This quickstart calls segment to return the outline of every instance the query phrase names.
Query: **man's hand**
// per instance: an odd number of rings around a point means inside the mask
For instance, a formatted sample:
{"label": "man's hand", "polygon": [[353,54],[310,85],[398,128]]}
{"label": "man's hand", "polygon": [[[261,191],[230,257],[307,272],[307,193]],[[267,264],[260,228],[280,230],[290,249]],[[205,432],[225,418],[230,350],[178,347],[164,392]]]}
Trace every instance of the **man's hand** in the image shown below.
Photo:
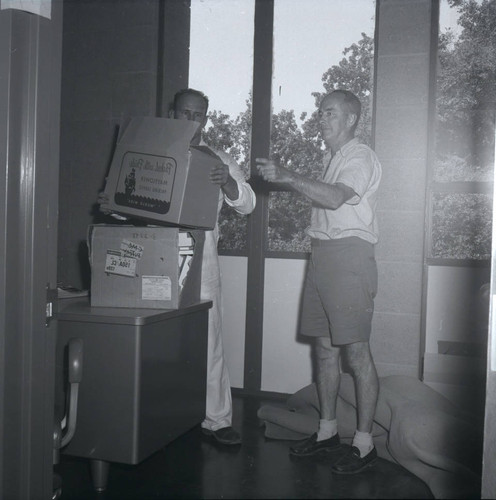
{"label": "man's hand", "polygon": [[99,206],[100,211],[104,214],[106,215],[110,215],[111,211],[108,206],[109,204],[109,199],[108,195],[104,192],[100,192],[98,195],[97,202]]}
{"label": "man's hand", "polygon": [[210,170],[210,179],[213,184],[216,184],[222,187],[228,182],[229,176],[229,169],[227,165],[223,164],[217,164]]}
{"label": "man's hand", "polygon": [[228,166],[224,164],[217,164],[211,169],[210,174],[210,179],[213,184],[219,185],[224,193],[229,199],[233,200],[237,200],[239,196],[238,186],[237,183],[230,174]]}
{"label": "man's hand", "polygon": [[264,158],[256,158],[257,168],[264,180],[272,182],[286,183],[292,181],[291,172],[287,169],[277,165],[271,160]]}
{"label": "man's hand", "polygon": [[105,215],[109,215],[116,219],[121,221],[125,221],[128,220],[128,217],[117,214],[112,212],[108,206],[109,202],[109,198],[107,194],[104,192],[100,192],[97,199],[97,203],[99,206],[100,211]]}

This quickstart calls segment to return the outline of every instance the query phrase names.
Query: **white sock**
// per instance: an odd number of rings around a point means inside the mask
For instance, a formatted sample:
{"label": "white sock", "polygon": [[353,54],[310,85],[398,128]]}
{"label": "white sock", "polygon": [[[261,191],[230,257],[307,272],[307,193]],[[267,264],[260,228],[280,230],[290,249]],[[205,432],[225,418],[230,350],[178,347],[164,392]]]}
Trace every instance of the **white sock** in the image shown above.
{"label": "white sock", "polygon": [[331,420],[320,419],[319,424],[319,428],[318,432],[317,441],[321,441],[333,437],[337,432],[337,419]]}
{"label": "white sock", "polygon": [[365,432],[361,432],[357,430],[355,433],[353,440],[352,445],[359,449],[360,453],[360,457],[363,458],[374,448],[373,442],[372,435],[373,434]]}

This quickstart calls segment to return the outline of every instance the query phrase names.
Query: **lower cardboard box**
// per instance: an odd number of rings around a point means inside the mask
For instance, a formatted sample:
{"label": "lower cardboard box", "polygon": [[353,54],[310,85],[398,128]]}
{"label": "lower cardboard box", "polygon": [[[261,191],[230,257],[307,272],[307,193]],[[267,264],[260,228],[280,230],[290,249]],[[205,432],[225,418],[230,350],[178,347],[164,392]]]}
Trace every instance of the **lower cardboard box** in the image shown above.
{"label": "lower cardboard box", "polygon": [[139,226],[97,224],[89,226],[87,237],[91,272],[90,306],[165,309],[176,309],[200,302],[200,292],[203,249],[205,234],[203,230],[153,226]]}

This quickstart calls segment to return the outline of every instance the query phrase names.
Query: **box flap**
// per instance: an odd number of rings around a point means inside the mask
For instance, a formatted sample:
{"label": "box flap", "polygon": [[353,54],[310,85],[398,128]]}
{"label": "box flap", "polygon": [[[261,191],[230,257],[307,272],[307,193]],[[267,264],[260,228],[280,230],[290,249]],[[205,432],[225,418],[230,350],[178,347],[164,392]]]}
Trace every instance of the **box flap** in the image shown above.
{"label": "box flap", "polygon": [[135,145],[143,152],[151,153],[153,152],[165,154],[172,149],[178,148],[185,152],[189,149],[190,143],[199,125],[196,121],[183,120],[155,117],[133,117],[128,120],[124,130],[120,134],[120,139],[118,143],[125,143],[128,145]]}
{"label": "box flap", "polygon": [[191,149],[197,150],[217,160],[222,163],[224,163],[223,162],[220,157],[211,150],[208,146],[204,145],[198,145],[196,146],[190,146],[190,150]]}

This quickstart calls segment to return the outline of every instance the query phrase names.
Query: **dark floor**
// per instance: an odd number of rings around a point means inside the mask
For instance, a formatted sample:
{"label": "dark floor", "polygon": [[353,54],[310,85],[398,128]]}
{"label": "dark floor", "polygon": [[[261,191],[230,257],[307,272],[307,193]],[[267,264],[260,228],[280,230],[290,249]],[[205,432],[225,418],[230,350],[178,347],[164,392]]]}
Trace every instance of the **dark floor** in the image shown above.
{"label": "dark floor", "polygon": [[292,441],[269,440],[264,437],[264,428],[260,426],[256,413],[261,404],[259,400],[251,397],[234,397],[234,426],[241,431],[243,439],[242,447],[221,447],[202,435],[198,426],[171,443],[165,448],[140,464],[133,466],[111,463],[107,491],[97,494],[92,487],[88,461],[62,455],[60,464],[55,468],[62,478],[62,500],[78,499],[121,500],[131,499],[138,500],[180,498],[213,498],[244,499],[267,498],[302,499],[325,498],[369,498],[374,499],[433,498],[429,488],[419,479],[400,466],[382,459],[372,468],[353,476],[331,475],[329,468],[331,457],[315,457],[295,458],[288,455],[288,448]]}

